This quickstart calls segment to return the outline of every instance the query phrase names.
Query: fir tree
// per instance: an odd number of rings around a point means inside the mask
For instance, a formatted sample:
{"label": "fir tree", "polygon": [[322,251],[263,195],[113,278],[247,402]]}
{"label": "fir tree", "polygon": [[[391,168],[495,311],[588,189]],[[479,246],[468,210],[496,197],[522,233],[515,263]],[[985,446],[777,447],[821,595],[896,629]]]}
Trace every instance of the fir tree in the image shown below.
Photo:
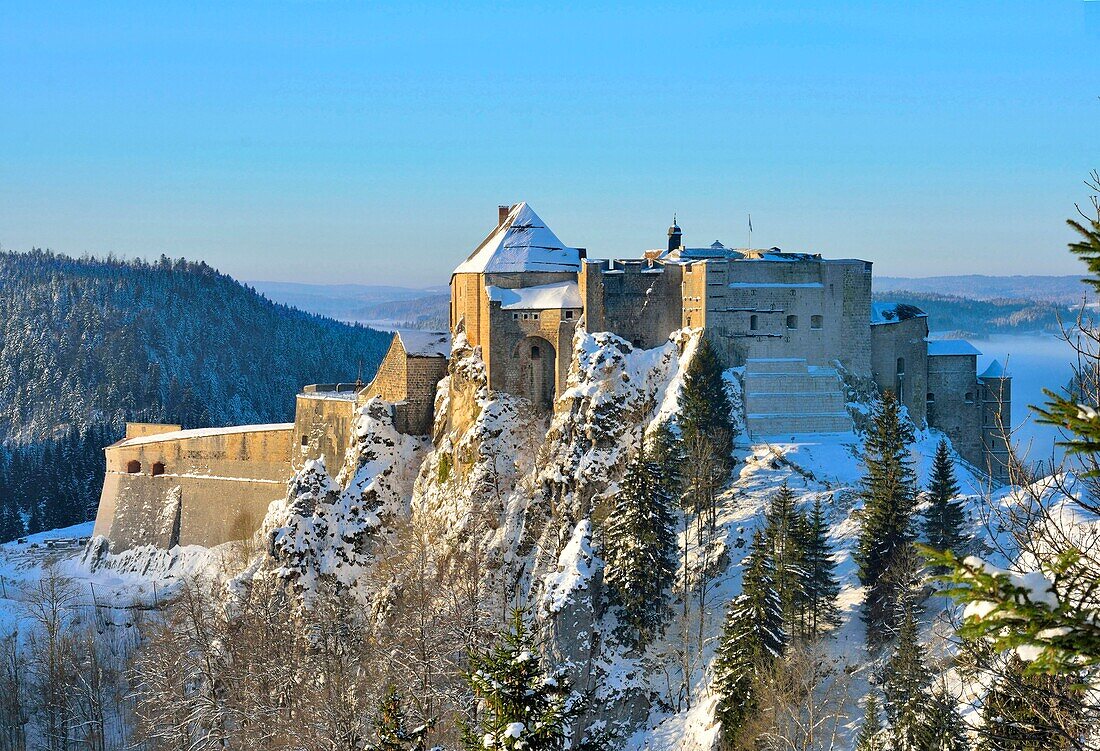
{"label": "fir tree", "polygon": [[803,546],[803,564],[805,572],[806,634],[811,639],[817,638],[824,627],[837,625],[840,621],[836,601],[840,588],[835,572],[836,562],[833,557],[833,549],[829,541],[829,528],[825,518],[820,497],[815,499],[808,521]]}
{"label": "fir tree", "polygon": [[675,524],[671,507],[673,500],[663,482],[658,464],[639,453],[629,461],[620,485],[613,512],[607,523],[605,546],[605,579],[616,601],[622,604],[625,622],[632,632],[633,641],[640,646],[648,643],[659,630],[667,612],[667,590],[672,585],[675,574]]}
{"label": "fir tree", "polygon": [[963,530],[964,514],[962,501],[958,497],[959,489],[946,440],[941,440],[938,445],[933,464],[928,493],[929,506],[925,512],[924,533],[928,546],[940,553],[949,551],[959,554],[967,538]]}
{"label": "fir tree", "polygon": [[803,545],[807,531],[808,523],[796,507],[794,492],[785,483],[774,496],[765,512],[765,534],[769,549],[775,589],[779,593],[788,633],[803,632],[803,614],[807,598],[807,580]]}
{"label": "fir tree", "polygon": [[542,665],[532,638],[524,622],[524,611],[516,608],[510,628],[492,649],[471,657],[470,685],[482,708],[477,726],[464,728],[464,746],[469,751],[560,751],[565,747],[567,724],[573,716],[567,701],[569,688],[562,674],[547,672]]}
{"label": "fir tree", "polygon": [[853,751],[887,751],[887,745],[885,735],[880,716],[878,702],[874,693],[870,693],[865,697],[864,708],[864,719],[859,731]]}
{"label": "fir tree", "polygon": [[909,548],[914,539],[912,511],[916,494],[916,479],[909,458],[909,445],[913,440],[912,428],[902,417],[899,404],[892,391],[886,391],[874,412],[870,431],[864,450],[865,475],[863,479],[861,493],[864,503],[861,531],[856,556],[860,580],[867,589],[863,613],[869,643],[880,643],[887,638],[895,625],[894,616],[897,611],[897,587],[887,575],[900,553]]}
{"label": "fir tree", "polygon": [[721,722],[723,743],[727,748],[736,744],[746,723],[757,709],[758,701],[755,677],[784,653],[787,643],[781,602],[776,590],[765,536],[759,529],[754,536],[749,555],[744,564],[741,594],[733,601],[728,609],[714,664],[716,689],[719,699],[715,717]]}
{"label": "fir tree", "polygon": [[885,666],[883,686],[886,714],[890,725],[891,748],[897,751],[919,751],[927,740],[927,707],[931,677],[924,661],[924,650],[919,641],[916,620],[911,610],[906,609],[901,617],[897,636],[891,656]]}
{"label": "fir tree", "polygon": [[723,370],[717,354],[708,339],[704,335],[687,367],[680,399],[680,424],[684,441],[689,445],[698,440],[709,442],[713,447],[715,457],[720,463],[724,473],[728,472],[730,467],[730,450],[733,437],[732,405],[723,376]]}
{"label": "fir tree", "polygon": [[945,685],[941,684],[932,692],[927,711],[927,719],[922,747],[922,751],[969,751],[970,745],[966,735],[963,719],[959,713],[956,700],[948,691]]}
{"label": "fir tree", "polygon": [[430,725],[425,725],[409,730],[405,714],[402,708],[400,695],[395,687],[390,686],[384,693],[379,703],[378,713],[375,722],[376,743],[367,746],[367,751],[424,751],[426,744],[425,738]]}

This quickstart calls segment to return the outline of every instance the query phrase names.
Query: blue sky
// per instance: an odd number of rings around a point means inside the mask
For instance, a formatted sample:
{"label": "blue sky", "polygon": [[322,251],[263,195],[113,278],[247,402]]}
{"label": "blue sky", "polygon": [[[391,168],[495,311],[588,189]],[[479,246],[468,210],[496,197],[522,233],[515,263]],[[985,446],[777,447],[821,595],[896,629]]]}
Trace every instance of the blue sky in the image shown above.
{"label": "blue sky", "polygon": [[61,252],[202,258],[237,278],[423,285],[440,283],[495,223],[496,204],[527,200],[566,243],[588,247],[592,256],[627,256],[660,245],[674,210],[690,244],[746,243],[746,213],[752,212],[755,244],[873,260],[879,274],[998,273],[1077,273],[1064,220],[1088,194],[1081,180],[1100,163],[1096,135],[1100,112],[1100,2],[699,2],[688,7],[651,3],[437,3],[245,2],[61,3],[2,0],[0,4],[0,245],[19,250],[41,245]]}

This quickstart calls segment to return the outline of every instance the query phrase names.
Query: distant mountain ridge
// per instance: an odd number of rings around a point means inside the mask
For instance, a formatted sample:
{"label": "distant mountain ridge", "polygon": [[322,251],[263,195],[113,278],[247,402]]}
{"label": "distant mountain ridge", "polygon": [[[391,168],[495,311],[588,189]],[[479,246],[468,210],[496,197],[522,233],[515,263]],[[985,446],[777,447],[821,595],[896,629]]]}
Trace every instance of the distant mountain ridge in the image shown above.
{"label": "distant mountain ridge", "polygon": [[449,297],[449,288],[445,285],[419,288],[379,285],[339,284],[312,284],[289,282],[254,281],[247,284],[271,300],[347,322],[373,322],[400,327],[423,328],[446,328]]}
{"label": "distant mountain ridge", "polygon": [[970,274],[923,277],[874,277],[874,290],[877,294],[899,290],[957,296],[974,300],[995,300],[999,299],[1030,300],[1070,305],[1079,305],[1085,295],[1092,289],[1082,281],[1080,276],[1015,275],[1011,276],[999,276]]}

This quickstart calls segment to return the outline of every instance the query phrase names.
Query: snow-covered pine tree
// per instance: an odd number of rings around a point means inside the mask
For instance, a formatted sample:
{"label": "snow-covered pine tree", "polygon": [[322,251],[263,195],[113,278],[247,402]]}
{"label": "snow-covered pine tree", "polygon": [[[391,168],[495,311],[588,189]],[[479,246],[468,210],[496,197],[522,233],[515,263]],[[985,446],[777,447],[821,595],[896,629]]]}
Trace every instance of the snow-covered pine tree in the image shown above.
{"label": "snow-covered pine tree", "polygon": [[829,526],[825,518],[820,497],[816,497],[807,521],[803,544],[803,563],[805,575],[804,588],[806,617],[805,622],[805,636],[816,640],[823,628],[837,625],[840,620],[836,602],[840,587],[835,571],[836,563],[833,557],[833,549],[829,539]]}
{"label": "snow-covered pine tree", "polygon": [[804,635],[804,617],[808,591],[803,544],[808,528],[807,520],[797,508],[793,491],[784,483],[774,496],[765,512],[765,537],[768,545],[775,586],[781,601],[787,633]]}
{"label": "snow-covered pine tree", "polygon": [[959,555],[967,538],[963,528],[964,520],[963,502],[958,497],[959,489],[947,442],[944,438],[939,442],[934,459],[928,491],[929,505],[924,515],[924,535],[929,547],[940,552],[950,551]]}
{"label": "snow-covered pine tree", "polygon": [[663,493],[667,494],[674,504],[679,503],[684,483],[683,465],[685,458],[682,440],[673,432],[669,421],[662,421],[648,435],[646,443],[646,453],[648,460],[654,463],[659,484]]}
{"label": "snow-covered pine tree", "polygon": [[569,688],[563,674],[549,672],[544,668],[526,623],[523,609],[515,609],[511,626],[495,646],[483,653],[472,655],[469,682],[481,708],[476,726],[464,728],[463,739],[467,751],[560,751],[565,747],[567,725],[573,714],[568,703]]}
{"label": "snow-covered pine tree", "polygon": [[892,751],[921,751],[927,741],[929,688],[931,681],[931,675],[924,661],[924,649],[919,640],[917,622],[911,609],[905,609],[900,618],[900,622],[892,652],[884,668],[883,690],[886,714],[889,723]]}
{"label": "snow-covered pine tree", "polygon": [[739,742],[742,730],[757,708],[756,676],[784,653],[787,644],[781,600],[776,590],[766,536],[759,529],[754,536],[749,554],[743,565],[742,592],[731,604],[728,609],[714,665],[716,691],[719,697],[715,719],[720,720],[723,748],[735,748]]}
{"label": "snow-covered pine tree", "polygon": [[932,692],[928,705],[923,751],[970,751],[970,744],[966,734],[964,722],[959,712],[956,700],[942,682]]}
{"label": "snow-covered pine tree", "polygon": [[424,751],[426,747],[426,735],[429,729],[427,724],[409,730],[400,695],[395,687],[391,685],[384,693],[379,703],[378,713],[375,719],[376,742],[367,745],[366,751]]}
{"label": "snow-covered pine tree", "polygon": [[637,646],[647,644],[659,630],[667,613],[667,590],[673,583],[675,572],[675,524],[671,507],[673,500],[663,482],[657,462],[648,460],[640,450],[628,463],[620,484],[613,512],[607,523],[604,548],[605,578],[613,597],[623,607],[623,620],[630,630],[629,637]]}
{"label": "snow-covered pine tree", "polygon": [[720,463],[724,474],[730,467],[730,450],[733,437],[732,404],[723,376],[723,369],[717,354],[707,338],[703,336],[693,357],[687,366],[680,398],[680,415],[679,422],[685,444],[690,445],[695,441],[701,440],[712,444],[715,459]]}
{"label": "snow-covered pine tree", "polygon": [[864,703],[864,717],[852,751],[887,751],[887,742],[879,711],[879,706],[874,692],[867,694]]}
{"label": "snow-covered pine tree", "polygon": [[865,444],[864,457],[866,473],[862,481],[861,493],[864,503],[860,536],[855,556],[861,581],[867,589],[863,612],[869,644],[880,644],[889,638],[896,624],[898,588],[887,574],[902,551],[910,547],[915,537],[913,526],[913,508],[916,495],[916,479],[909,457],[909,446],[913,440],[912,426],[902,417],[899,403],[892,391],[886,390],[873,412],[871,428]]}

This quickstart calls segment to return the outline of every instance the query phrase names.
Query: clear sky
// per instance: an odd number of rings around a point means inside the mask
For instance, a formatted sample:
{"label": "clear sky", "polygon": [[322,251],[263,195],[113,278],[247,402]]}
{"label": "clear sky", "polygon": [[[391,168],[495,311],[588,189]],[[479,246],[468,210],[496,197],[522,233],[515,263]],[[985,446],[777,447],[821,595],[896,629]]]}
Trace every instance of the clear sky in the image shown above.
{"label": "clear sky", "polygon": [[944,273],[1077,273],[1064,220],[1088,194],[1081,180],[1100,163],[1097,134],[1100,121],[1100,3],[1086,0],[833,2],[814,0],[665,4],[406,2],[72,2],[0,0],[0,244],[7,249],[49,247],[60,252],[201,258],[238,278],[421,285],[440,283],[495,223],[496,204],[527,200],[566,243],[587,247],[591,256],[629,256],[662,244],[674,210],[690,244],[746,243],[746,213],[753,213],[753,244],[873,260],[879,274],[927,276]]}

